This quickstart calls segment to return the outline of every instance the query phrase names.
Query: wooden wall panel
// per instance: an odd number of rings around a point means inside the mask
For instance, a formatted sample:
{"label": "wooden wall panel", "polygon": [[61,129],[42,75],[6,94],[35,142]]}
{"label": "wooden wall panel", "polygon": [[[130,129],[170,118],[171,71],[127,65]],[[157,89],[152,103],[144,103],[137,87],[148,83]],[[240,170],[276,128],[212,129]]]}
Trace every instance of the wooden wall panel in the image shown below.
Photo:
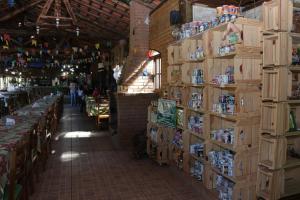
{"label": "wooden wall panel", "polygon": [[150,15],[150,22],[149,47],[160,52],[162,57],[162,87],[166,86],[167,82],[167,68],[168,64],[167,59],[167,47],[170,43],[174,41],[174,40],[171,34],[170,17],[170,11],[173,10],[178,10],[179,8],[179,1],[177,0],[168,0],[164,3],[156,10]]}

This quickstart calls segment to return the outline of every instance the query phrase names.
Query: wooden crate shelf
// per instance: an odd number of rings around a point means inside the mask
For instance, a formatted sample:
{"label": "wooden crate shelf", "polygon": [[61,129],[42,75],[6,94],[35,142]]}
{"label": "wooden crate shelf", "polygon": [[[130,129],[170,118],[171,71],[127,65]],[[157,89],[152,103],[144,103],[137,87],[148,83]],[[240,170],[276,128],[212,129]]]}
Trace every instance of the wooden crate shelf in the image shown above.
{"label": "wooden crate shelf", "polygon": [[211,166],[214,171],[228,179],[234,182],[246,180],[251,176],[256,176],[258,161],[258,148],[253,148],[250,150],[241,151],[237,152],[233,152],[216,144],[212,143],[208,152],[208,158]]}
{"label": "wooden crate shelf", "polygon": [[237,57],[230,59],[214,59],[213,63],[208,65],[208,82],[211,83],[222,86],[227,85],[235,85],[235,83],[250,84],[257,84],[261,82],[261,59],[256,58],[242,58]]}
{"label": "wooden crate shelf", "polygon": [[281,0],[274,0],[269,2],[265,2],[263,5],[263,15],[264,27],[263,25],[264,30],[271,31],[299,32],[299,7],[300,7],[299,3],[294,3],[293,1]]}
{"label": "wooden crate shelf", "polygon": [[169,84],[178,84],[176,85],[181,84],[182,86],[182,79],[181,81],[182,73],[182,67],[179,65],[175,65],[171,66],[172,65],[168,66],[167,71],[167,80]]}
{"label": "wooden crate shelf", "polygon": [[[260,116],[260,108],[259,106],[261,101],[260,96],[261,96],[261,92],[258,86],[251,86],[239,84],[239,86],[234,88],[222,88],[210,86],[209,91],[209,101],[208,110],[212,112],[212,113],[223,114],[226,116],[245,117]],[[220,98],[232,99],[231,103],[227,103],[226,108],[224,103],[220,102]]]}
{"label": "wooden crate shelf", "polygon": [[[186,63],[181,66],[181,82],[187,86],[191,85],[200,86],[207,82],[207,68],[206,66],[212,62],[208,60],[207,60],[200,63]],[[195,75],[197,71],[202,73],[202,79],[199,75],[198,78],[198,82],[196,82],[196,76]]]}
{"label": "wooden crate shelf", "polygon": [[[211,29],[212,39],[212,51],[214,58],[233,57],[238,55],[253,58],[260,58],[261,47],[260,40],[261,36],[260,33],[262,25],[259,21],[255,20],[239,18],[234,21],[234,22],[225,24],[221,26]],[[230,46],[231,50],[224,48],[220,51],[220,48],[225,46],[228,47]]]}
{"label": "wooden crate shelf", "polygon": [[187,88],[188,92],[186,103],[186,105],[189,110],[202,113],[206,111],[207,109],[207,105],[208,101],[207,97],[207,87],[197,87],[189,86],[191,87]]}
{"label": "wooden crate shelf", "polygon": [[257,177],[257,188],[256,186],[257,194],[258,196],[267,200],[274,200],[282,198],[300,194],[299,186],[300,184],[300,168],[292,168],[276,170],[270,170],[264,167],[259,167]]}
{"label": "wooden crate shelf", "polygon": [[300,45],[300,35],[299,33],[277,32],[264,32],[263,39],[263,67],[274,66],[272,65],[279,66],[295,65],[299,64],[299,60],[298,63],[293,58],[293,50],[294,48],[296,52]]}
{"label": "wooden crate shelf", "polygon": [[181,50],[182,58],[184,62],[201,62],[205,60],[205,58],[207,58],[211,56],[211,50],[210,43],[209,43],[211,35],[209,31],[205,32],[206,33],[201,34],[201,37],[195,38],[188,38],[182,41],[181,44]]}
{"label": "wooden crate shelf", "polygon": [[205,172],[206,177],[205,178],[209,181],[204,183],[208,188],[213,189],[214,192],[217,192],[219,199],[221,199],[225,197],[228,199],[239,200],[237,199],[250,200],[254,200],[256,199],[255,190],[255,181],[248,178],[244,180],[240,181],[236,181],[234,182],[227,178],[221,175],[216,171],[207,167],[206,168],[206,174]]}
{"label": "wooden crate shelf", "polygon": [[213,115],[210,119],[210,140],[213,144],[218,145],[226,149],[236,152],[247,150],[258,147],[259,136],[258,132],[260,127],[260,117],[256,117],[241,119],[239,119],[235,122],[217,117]]}
{"label": "wooden crate shelf", "polygon": [[175,45],[170,45],[168,48],[168,61],[169,65],[179,65],[183,63],[182,54],[181,46],[178,44],[173,44]]}
{"label": "wooden crate shelf", "polygon": [[264,166],[270,169],[276,169],[296,167],[300,167],[300,135],[291,137],[273,137],[269,135],[263,135],[260,140],[260,146],[259,161],[260,165]]}
{"label": "wooden crate shelf", "polygon": [[[262,105],[262,113],[261,132],[270,134],[273,136],[286,136],[291,135],[291,136],[296,134],[300,126],[300,102],[298,101],[290,101],[292,102],[287,101],[289,102],[278,103],[264,102]],[[292,132],[292,134],[289,133]]]}

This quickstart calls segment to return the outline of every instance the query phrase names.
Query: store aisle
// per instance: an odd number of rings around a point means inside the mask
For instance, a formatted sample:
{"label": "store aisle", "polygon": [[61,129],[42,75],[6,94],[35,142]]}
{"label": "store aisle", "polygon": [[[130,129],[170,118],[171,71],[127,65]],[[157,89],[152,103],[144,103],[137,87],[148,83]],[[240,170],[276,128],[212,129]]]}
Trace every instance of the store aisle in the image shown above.
{"label": "store aisle", "polygon": [[161,167],[149,160],[136,160],[132,159],[129,152],[117,150],[113,146],[108,132],[96,131],[95,122],[82,114],[77,109],[66,106],[63,117],[60,124],[60,132],[53,143],[53,155],[49,158],[46,171],[41,175],[39,184],[35,187],[35,192],[31,199],[36,200],[198,200],[213,199],[210,192],[204,189],[190,177],[170,167]]}

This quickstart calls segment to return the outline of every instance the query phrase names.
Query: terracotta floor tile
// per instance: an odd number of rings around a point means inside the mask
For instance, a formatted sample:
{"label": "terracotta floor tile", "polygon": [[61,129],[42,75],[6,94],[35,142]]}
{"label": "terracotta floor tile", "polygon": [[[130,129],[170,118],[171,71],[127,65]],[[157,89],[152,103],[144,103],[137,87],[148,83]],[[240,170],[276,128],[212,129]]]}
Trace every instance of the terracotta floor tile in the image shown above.
{"label": "terracotta floor tile", "polygon": [[171,167],[161,167],[150,160],[135,160],[131,158],[131,153],[114,147],[109,133],[104,131],[99,131],[95,125],[95,121],[78,112],[78,108],[71,108],[66,106],[60,125],[59,133],[57,134],[52,147],[55,152],[48,160],[46,171],[40,175],[40,181],[36,185],[35,192],[30,198],[30,200],[192,200],[196,199],[201,200],[210,200],[214,199],[209,191],[204,189],[199,190],[197,187],[202,187],[191,182],[195,181],[187,175]]}

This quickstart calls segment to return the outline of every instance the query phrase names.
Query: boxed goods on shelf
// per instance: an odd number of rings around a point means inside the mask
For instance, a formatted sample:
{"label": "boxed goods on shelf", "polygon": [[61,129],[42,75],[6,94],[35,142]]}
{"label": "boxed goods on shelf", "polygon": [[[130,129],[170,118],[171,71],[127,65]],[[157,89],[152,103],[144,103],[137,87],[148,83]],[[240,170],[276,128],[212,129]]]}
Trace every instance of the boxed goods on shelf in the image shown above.
{"label": "boxed goods on shelf", "polygon": [[253,149],[244,151],[234,152],[230,150],[224,148],[217,145],[212,145],[211,149],[208,153],[209,160],[212,168],[214,171],[218,173],[235,182],[235,181],[244,180],[249,177],[255,175],[257,170],[258,150],[258,148]]}
{"label": "boxed goods on shelf", "polygon": [[183,130],[184,126],[184,110],[179,108],[178,108],[176,112],[178,113],[176,113],[177,115],[176,119],[177,123],[177,127],[179,128],[182,128]]}
{"label": "boxed goods on shelf", "polygon": [[236,200],[240,199],[245,200],[252,200],[256,199],[255,190],[255,182],[250,180],[238,181],[234,182],[230,180],[225,177],[220,175],[213,171],[209,174],[210,178],[210,183],[206,184],[212,187],[212,189],[217,190],[219,199],[230,200]]}
{"label": "boxed goods on shelf", "polygon": [[182,49],[180,50],[182,50],[181,54],[182,54],[183,61],[187,62],[200,61],[204,60],[205,58],[210,56],[211,52],[210,53],[211,49],[209,42],[210,40],[209,36],[211,35],[207,32],[197,37],[183,40],[181,45]]}
{"label": "boxed goods on shelf", "polygon": [[148,107],[148,122],[156,123],[157,121],[157,106],[153,106],[151,105],[149,106]]}
{"label": "boxed goods on shelf", "polygon": [[237,121],[232,121],[228,120],[215,116],[211,116],[210,129],[210,136],[211,142],[218,145],[236,152],[236,151],[245,150],[252,148],[256,148],[258,146],[259,134],[258,135],[260,124],[260,117],[254,117],[242,119],[238,119]]}
{"label": "boxed goods on shelf", "polygon": [[238,54],[247,56],[248,55],[252,57],[255,56],[259,56],[261,51],[260,46],[260,42],[261,34],[260,36],[261,27],[261,23],[256,20],[241,18],[237,18],[234,22],[225,24],[211,29],[213,41],[212,40],[213,54],[214,57],[220,57],[236,55]]}
{"label": "boxed goods on shelf", "polygon": [[181,76],[181,81],[188,86],[191,85],[201,86],[202,85],[206,82],[206,78],[207,74],[206,66],[209,61],[203,61],[205,62],[186,63],[182,65],[181,69],[181,73],[182,77]]}
{"label": "boxed goods on shelf", "polygon": [[299,20],[300,16],[299,9],[299,1],[283,0],[272,0],[274,1],[265,2],[263,5],[263,12],[264,30],[273,31],[288,31],[299,32]]}
{"label": "boxed goods on shelf", "polygon": [[199,136],[204,137],[204,120],[205,116],[203,114],[196,112],[192,111],[188,111],[186,121],[187,119],[186,125],[187,123],[187,129],[194,134]]}
{"label": "boxed goods on shelf", "polygon": [[300,42],[300,34],[295,33],[281,32],[264,32],[263,41],[263,66],[270,66],[274,65],[278,66],[287,65],[299,65],[299,55],[298,51]]}
{"label": "boxed goods on shelf", "polygon": [[204,169],[205,167],[202,161],[195,159],[193,161],[192,159],[190,166],[191,166],[190,168],[190,172],[191,176],[195,177],[197,180],[202,181],[203,181],[204,177]]}
{"label": "boxed goods on shelf", "polygon": [[300,168],[291,168],[276,170],[270,170],[264,167],[259,167],[258,169],[257,180],[257,188],[256,186],[257,194],[258,196],[263,198],[267,200],[274,200],[279,199],[284,197],[288,197],[297,194],[299,194],[300,176]]}
{"label": "boxed goods on shelf", "polygon": [[258,116],[260,113],[260,97],[261,93],[258,86],[244,86],[240,84],[239,86],[227,86],[223,87],[211,86],[209,93],[209,101],[211,102],[209,105],[209,110],[213,113],[226,116],[236,116],[241,117],[246,116],[244,117]]}
{"label": "boxed goods on shelf", "polygon": [[154,124],[155,123],[148,123],[147,128],[147,135],[151,142],[157,145],[168,145],[169,141],[171,128],[169,128]]}
{"label": "boxed goods on shelf", "polygon": [[253,58],[233,57],[235,58],[227,59],[214,59],[213,64],[209,65],[208,66],[208,81],[213,84],[219,85],[223,85],[239,83],[259,83],[261,79],[261,59],[257,58]]}
{"label": "boxed goods on shelf", "polygon": [[207,98],[206,93],[207,89],[206,88],[190,87],[188,92],[187,107],[192,110],[202,112],[207,109]]}
{"label": "boxed goods on shelf", "polygon": [[261,166],[262,165],[271,169],[289,168],[291,167],[300,166],[300,134],[297,136],[283,137],[279,137],[275,138],[268,135],[264,135],[261,137],[260,144],[259,162]]}
{"label": "boxed goods on shelf", "polygon": [[175,129],[174,132],[174,134],[170,144],[170,159],[172,159],[175,163],[178,168],[181,169],[183,168],[183,152],[184,154],[183,147],[183,143],[182,130],[178,129]]}

